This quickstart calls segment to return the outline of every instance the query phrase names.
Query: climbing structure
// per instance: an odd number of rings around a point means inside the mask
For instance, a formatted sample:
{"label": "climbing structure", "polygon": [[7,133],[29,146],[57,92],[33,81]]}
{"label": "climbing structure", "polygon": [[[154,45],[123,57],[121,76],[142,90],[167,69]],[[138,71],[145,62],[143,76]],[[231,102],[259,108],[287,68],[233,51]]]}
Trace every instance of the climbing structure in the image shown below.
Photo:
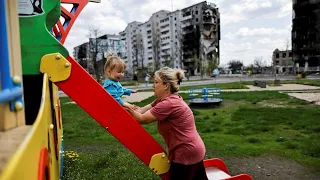
{"label": "climbing structure", "polygon": [[[55,26],[54,25],[52,29],[53,35],[62,43],[60,44],[64,44],[65,40],[66,40],[67,36],[71,29],[75,21],[83,9],[87,4],[89,2],[93,2],[98,3],[101,1],[99,0],[61,0],[61,16],[59,20],[57,22]],[[70,10],[66,9],[63,5],[66,5],[71,6]]]}

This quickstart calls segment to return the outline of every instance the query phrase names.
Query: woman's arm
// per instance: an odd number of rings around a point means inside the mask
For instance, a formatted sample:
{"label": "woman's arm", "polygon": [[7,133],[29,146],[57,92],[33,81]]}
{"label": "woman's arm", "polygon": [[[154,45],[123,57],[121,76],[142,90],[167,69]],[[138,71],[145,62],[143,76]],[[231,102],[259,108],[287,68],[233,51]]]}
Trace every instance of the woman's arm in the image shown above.
{"label": "woman's arm", "polygon": [[149,104],[143,107],[138,110],[139,113],[143,114],[152,108],[151,104]]}
{"label": "woman's arm", "polygon": [[129,108],[126,108],[128,111],[137,121],[138,122],[141,124],[148,124],[152,122],[157,121],[156,117],[152,115],[150,111],[149,110],[143,114],[142,114],[137,111],[133,110]]}

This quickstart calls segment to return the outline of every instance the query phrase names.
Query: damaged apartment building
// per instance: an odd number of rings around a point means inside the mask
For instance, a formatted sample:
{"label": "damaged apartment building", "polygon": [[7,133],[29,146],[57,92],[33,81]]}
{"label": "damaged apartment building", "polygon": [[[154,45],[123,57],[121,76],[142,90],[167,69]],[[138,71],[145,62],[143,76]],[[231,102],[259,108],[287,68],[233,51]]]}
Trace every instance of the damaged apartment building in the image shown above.
{"label": "damaged apartment building", "polygon": [[[96,69],[102,73],[103,73],[103,67],[108,53],[112,53],[117,54],[120,58],[124,57],[125,51],[125,42],[121,40],[119,35],[111,34],[105,34],[96,38],[89,38],[89,42],[86,42],[78,46],[74,47],[73,56],[81,66],[87,70],[90,74],[94,74],[95,69]],[[95,63],[94,61],[95,58]],[[94,67],[96,66],[97,68]]]}
{"label": "damaged apartment building", "polygon": [[128,24],[124,31],[120,32],[121,40],[126,41],[126,50],[124,59],[128,67],[129,73],[133,73],[140,70],[152,72],[161,67],[166,66],[187,70],[192,75],[200,74],[200,65],[205,66],[213,62],[218,65],[219,61],[220,19],[220,15],[218,9],[215,4],[204,1],[200,3],[190,6],[181,10],[177,10],[173,12],[163,10],[153,13],[149,20],[143,23],[135,21]]}
{"label": "damaged apartment building", "polygon": [[293,59],[296,65],[296,73],[301,72],[307,72],[309,73],[320,72],[320,0],[293,0],[293,18],[292,23],[293,21],[292,32],[292,43]]}

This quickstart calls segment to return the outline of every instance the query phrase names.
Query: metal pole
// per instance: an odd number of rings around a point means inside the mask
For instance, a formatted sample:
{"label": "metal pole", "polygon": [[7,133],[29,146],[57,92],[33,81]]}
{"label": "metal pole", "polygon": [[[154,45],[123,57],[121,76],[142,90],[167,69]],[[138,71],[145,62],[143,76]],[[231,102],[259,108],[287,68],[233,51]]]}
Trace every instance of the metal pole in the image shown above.
{"label": "metal pole", "polygon": [[8,41],[7,26],[8,23],[6,21],[6,4],[5,0],[0,0],[0,23],[4,27],[0,28],[0,69],[1,85],[1,89],[9,89],[13,87],[13,83],[11,80],[10,70],[9,57]]}

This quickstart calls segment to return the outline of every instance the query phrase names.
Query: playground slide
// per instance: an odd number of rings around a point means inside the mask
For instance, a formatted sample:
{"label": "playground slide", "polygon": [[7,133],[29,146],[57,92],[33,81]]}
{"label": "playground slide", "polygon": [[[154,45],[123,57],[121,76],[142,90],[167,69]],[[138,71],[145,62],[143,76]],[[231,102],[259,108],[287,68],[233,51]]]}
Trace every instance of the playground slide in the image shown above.
{"label": "playground slide", "polygon": [[204,161],[204,165],[206,169],[206,173],[209,180],[216,180],[220,179],[229,180],[252,180],[252,179],[249,175],[245,174],[240,174],[235,176],[231,176],[224,162],[221,160],[217,158],[212,158],[214,159],[208,159]]}

